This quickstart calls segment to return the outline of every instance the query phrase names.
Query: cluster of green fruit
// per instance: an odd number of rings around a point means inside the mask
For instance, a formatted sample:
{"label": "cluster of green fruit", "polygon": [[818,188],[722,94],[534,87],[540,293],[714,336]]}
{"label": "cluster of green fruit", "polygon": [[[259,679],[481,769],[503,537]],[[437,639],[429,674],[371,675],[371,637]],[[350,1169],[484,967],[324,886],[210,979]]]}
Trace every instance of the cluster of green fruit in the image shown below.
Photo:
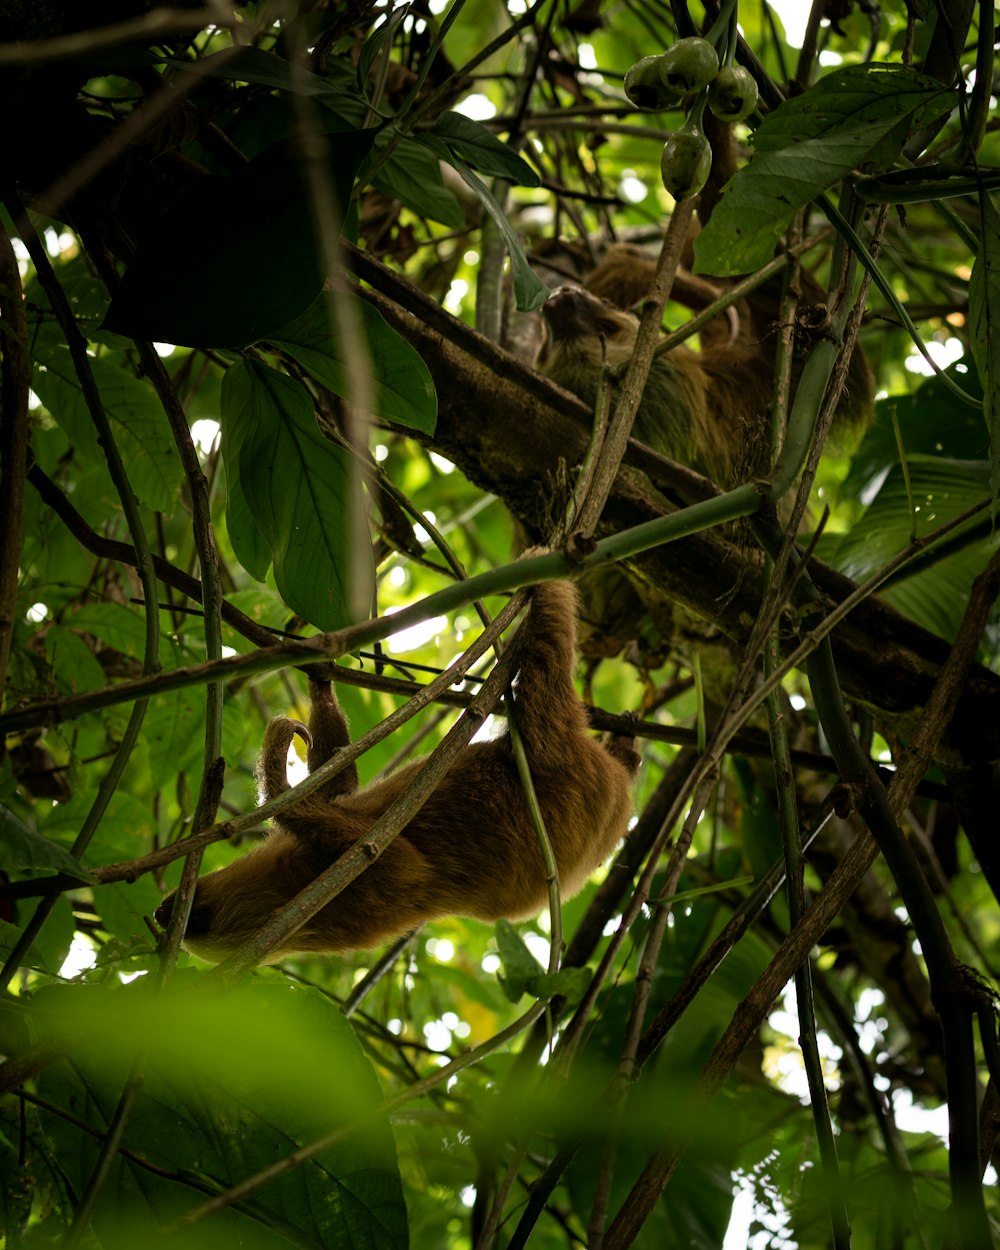
{"label": "cluster of green fruit", "polygon": [[631,102],[641,109],[661,110],[673,107],[689,94],[706,91],[692,110],[685,126],[668,137],[661,158],[661,173],[665,187],[677,201],[699,193],[707,179],[711,166],[711,148],[701,126],[701,117],[705,103],[720,120],[734,122],[744,120],[756,107],[758,95],[755,79],[745,68],[735,65],[720,66],[716,48],[707,40],[697,36],[680,40],[662,54],[643,57],[630,68],[625,77],[624,90]]}

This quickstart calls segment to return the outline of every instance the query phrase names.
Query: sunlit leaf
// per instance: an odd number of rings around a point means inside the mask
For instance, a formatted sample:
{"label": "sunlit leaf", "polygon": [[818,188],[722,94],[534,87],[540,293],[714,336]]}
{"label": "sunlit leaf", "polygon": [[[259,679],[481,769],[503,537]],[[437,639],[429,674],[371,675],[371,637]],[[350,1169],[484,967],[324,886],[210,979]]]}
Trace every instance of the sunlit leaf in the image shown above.
{"label": "sunlit leaf", "polygon": [[720,275],[751,272],[771,259],[776,245],[796,212],[858,167],[885,169],[896,159],[911,132],[953,106],[953,97],[939,82],[901,67],[855,66],[833,71],[800,96],[790,98],[770,115],[753,136],[755,154],[749,165],[736,174],[707,226],[695,240],[696,270]]}
{"label": "sunlit leaf", "polygon": [[[348,622],[355,584],[360,588],[357,601],[368,602],[373,571],[368,538],[351,530],[351,462],[346,452],[320,433],[311,400],[301,384],[261,364],[241,362],[228,369],[223,388],[223,445],[232,504],[234,481],[246,513],[228,515],[230,535],[238,552],[250,550],[259,558],[258,534],[266,541],[279,591],[292,609],[321,629],[334,629]],[[237,539],[233,527],[251,520],[256,530]]]}
{"label": "sunlit leaf", "polygon": [[[361,1124],[382,1102],[377,1082],[338,1007],[320,994],[280,981],[254,981],[223,995],[198,995],[191,978],[182,979],[196,992],[160,996],[142,980],[115,992],[95,988],[42,994],[38,1026],[44,1035],[69,1039],[71,1058],[46,1072],[42,1082],[46,1099],[95,1125],[108,1122],[135,1054],[143,1052],[144,1081],[123,1140],[128,1156],[115,1155],[112,1180],[102,1188],[93,1220],[98,1231],[157,1229],[200,1205],[207,1197],[273,1164],[339,1126],[359,1125],[342,1139],[258,1191],[250,1203],[224,1208],[209,1220],[219,1244],[285,1245],[286,1229],[317,1246],[365,1245],[374,1250],[402,1250],[407,1244],[406,1221],[392,1141],[385,1123]],[[84,1186],[94,1166],[99,1143],[73,1123],[46,1111],[45,1124],[61,1167],[73,1186]]]}
{"label": "sunlit leaf", "polygon": [[509,146],[496,138],[486,127],[463,114],[449,111],[440,114],[431,132],[446,144],[456,157],[470,164],[483,174],[506,178],[521,185],[535,187],[540,186],[540,179],[532,167]]}

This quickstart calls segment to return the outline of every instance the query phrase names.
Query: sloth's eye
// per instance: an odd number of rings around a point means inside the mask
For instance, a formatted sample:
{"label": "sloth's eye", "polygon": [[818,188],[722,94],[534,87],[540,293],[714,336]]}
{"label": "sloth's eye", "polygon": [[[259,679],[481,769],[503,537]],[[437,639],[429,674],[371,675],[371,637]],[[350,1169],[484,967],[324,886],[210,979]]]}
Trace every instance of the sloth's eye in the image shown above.
{"label": "sloth's eye", "polygon": [[621,326],[618,322],[608,319],[598,319],[596,323],[596,328],[597,332],[607,338],[615,337],[621,330]]}

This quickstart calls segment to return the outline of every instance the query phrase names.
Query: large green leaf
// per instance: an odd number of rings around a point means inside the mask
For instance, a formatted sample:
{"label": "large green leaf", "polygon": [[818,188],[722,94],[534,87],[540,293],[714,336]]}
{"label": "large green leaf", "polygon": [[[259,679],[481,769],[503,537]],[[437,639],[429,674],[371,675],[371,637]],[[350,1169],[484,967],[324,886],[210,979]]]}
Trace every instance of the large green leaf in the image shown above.
{"label": "large green leaf", "polygon": [[26,825],[12,812],[0,804],[0,858],[6,871],[18,871],[63,872],[82,881],[90,881],[90,875],[73,857],[60,846],[37,833]]}
{"label": "large green leaf", "polygon": [[[153,510],[172,512],[183,473],[164,413],[151,387],[104,357],[90,359],[90,367],[135,494]],[[39,398],[68,437],[75,450],[95,464],[106,465],[106,459],[98,441],[97,432],[81,390],[68,348],[47,334],[40,335],[34,345],[35,368],[32,385]]]}
{"label": "large green leaf", "polygon": [[244,444],[254,431],[257,420],[252,410],[241,415],[251,402],[249,375],[244,377],[247,366],[235,365],[224,374],[220,396],[220,419],[223,435],[221,448],[226,475],[226,525],[230,542],[241,565],[260,582],[266,578],[272,562],[271,550],[262,526],[257,521],[255,504],[247,494],[240,471],[240,459]]}
{"label": "large green leaf", "polygon": [[[419,215],[441,223],[455,230],[461,230],[465,224],[465,214],[456,197],[444,184],[439,159],[419,139],[404,135],[399,138],[398,145],[373,181],[373,186],[398,200]],[[375,153],[392,138],[392,132],[387,130],[380,133],[375,143]]]}
{"label": "large green leaf", "polygon": [[[913,393],[887,396],[875,403],[876,418],[853,457],[843,488],[845,493],[861,497],[898,462],[899,454],[892,421],[893,412],[897,418],[906,455],[925,455],[957,460],[978,460],[987,458],[988,435],[980,413],[958,399],[954,391],[935,376],[927,379]],[[962,359],[945,370],[962,389],[976,395],[976,379],[969,363]]]}
{"label": "large green leaf", "polygon": [[[900,468],[892,469],[866,513],[836,545],[823,551],[824,558],[852,578],[863,580],[909,544],[913,531],[919,538],[982,499],[988,490],[989,466],[984,462],[953,461],[933,456],[908,455],[907,460],[910,482],[909,494]],[[880,593],[893,605],[920,624],[946,638],[953,638],[963,614],[972,581],[989,558],[990,542],[979,541],[908,577],[905,573]]]}
{"label": "large green leaf", "polygon": [[441,139],[455,155],[484,174],[508,179],[518,184],[530,187],[539,187],[540,179],[534,169],[508,145],[497,139],[486,127],[463,114],[447,110],[438,117],[431,133]]}
{"label": "large green leaf", "polygon": [[768,117],[753,136],[755,154],[749,165],[734,176],[707,226],[695,240],[696,271],[717,274],[742,274],[766,264],[795,213],[860,165],[883,171],[895,161],[909,135],[953,106],[953,96],[935,80],[904,68],[867,65],[835,70],[802,95],[786,101]]}
{"label": "large green leaf", "polygon": [[453,163],[463,179],[478,195],[504,238],[510,258],[516,306],[519,312],[529,312],[539,308],[547,299],[550,293],[549,289],[533,271],[525,255],[519,238],[488,187],[476,173],[455,156]]}
{"label": "large green leaf", "polygon": [[[230,493],[229,534],[241,563],[246,549],[259,556],[259,536],[263,537],[273,563],[276,584],[288,606],[320,629],[334,629],[347,623],[352,594],[367,603],[374,574],[369,540],[366,533],[352,533],[350,499],[352,465],[346,452],[324,437],[317,426],[311,398],[299,383],[259,363],[239,362],[227,371],[222,390],[222,442]],[[235,533],[239,526],[255,526],[256,534]],[[239,511],[233,511],[234,490],[241,503]]]}
{"label": "large green leaf", "polygon": [[131,610],[120,604],[112,603],[85,603],[76,608],[65,620],[65,624],[73,629],[94,636],[115,650],[137,659],[142,659],[146,642],[144,617],[139,609]]}
{"label": "large green leaf", "polygon": [[[374,390],[375,416],[429,434],[434,433],[437,411],[437,397],[430,374],[420,355],[398,333],[388,326],[377,310],[362,301],[353,301],[361,321],[370,350]],[[330,324],[328,299],[322,295],[300,316],[274,333],[272,341],[295,358],[317,382],[341,398],[350,399],[344,355]],[[348,298],[347,294],[338,294],[336,298]]]}
{"label": "large green leaf", "polygon": [[[117,1238],[127,1229],[133,1245],[149,1244],[147,1238],[218,1192],[273,1164],[334,1129],[363,1120],[377,1110],[382,1100],[377,1080],[336,1004],[317,992],[274,979],[255,979],[224,995],[198,994],[195,977],[180,977],[194,991],[162,997],[141,981],[114,992],[92,987],[44,991],[35,1001],[41,1033],[74,1043],[72,1057],[49,1070],[40,1082],[45,1099],[102,1132],[107,1127],[134,1056],[143,1053],[144,1082],[122,1143],[132,1157],[115,1156],[92,1219],[99,1238]],[[223,1209],[206,1223],[216,1245],[355,1247],[371,1250],[403,1250],[407,1243],[406,1219],[393,1144],[386,1124],[375,1122],[271,1182],[238,1209]],[[75,1192],[81,1193],[96,1161],[99,1141],[55,1113],[45,1112],[42,1121],[57,1162]]]}
{"label": "large green leaf", "polygon": [[[314,236],[310,195],[297,145],[290,140],[274,144],[235,175],[206,175],[186,189],[165,212],[151,238],[141,246],[126,271],[112,301],[103,328],[133,337],[191,346],[240,347],[265,337],[306,308],[321,290],[325,274]],[[370,149],[374,132],[350,130],[325,137],[331,154],[330,172],[339,204],[346,207],[357,168]]]}

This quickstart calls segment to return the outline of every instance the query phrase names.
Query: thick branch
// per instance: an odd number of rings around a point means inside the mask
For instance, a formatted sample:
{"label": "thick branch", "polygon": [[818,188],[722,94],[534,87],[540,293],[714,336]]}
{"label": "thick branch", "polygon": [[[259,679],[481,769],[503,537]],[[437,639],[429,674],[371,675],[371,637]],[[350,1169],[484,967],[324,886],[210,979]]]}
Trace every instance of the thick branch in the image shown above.
{"label": "thick branch", "polygon": [[[366,297],[419,351],[433,375],[439,394],[438,427],[429,444],[458,465],[475,484],[500,496],[520,520],[541,530],[545,523],[546,476],[554,473],[561,457],[572,464],[581,458],[591,417],[587,407],[456,320],[405,281],[368,259],[355,267],[388,294],[366,291]],[[914,730],[949,652],[948,644],[875,598],[860,605],[834,634],[834,650],[845,693],[905,734]],[[737,644],[744,644],[759,613],[763,587],[761,569],[715,533],[700,533],[626,560],[627,566],[642,583],[649,602],[680,603],[716,625]],[[996,758],[1000,752],[1000,678],[978,665],[970,674],[939,758],[967,764]],[[670,512],[671,501],[641,473],[623,467],[595,535],[599,539]],[[849,595],[854,583],[826,565],[810,564],[815,585],[836,604]],[[713,491],[709,482],[679,465],[667,484],[671,497],[704,498]],[[652,472],[656,461],[630,442],[629,465],[642,462]],[[786,655],[793,638],[782,639]]]}

